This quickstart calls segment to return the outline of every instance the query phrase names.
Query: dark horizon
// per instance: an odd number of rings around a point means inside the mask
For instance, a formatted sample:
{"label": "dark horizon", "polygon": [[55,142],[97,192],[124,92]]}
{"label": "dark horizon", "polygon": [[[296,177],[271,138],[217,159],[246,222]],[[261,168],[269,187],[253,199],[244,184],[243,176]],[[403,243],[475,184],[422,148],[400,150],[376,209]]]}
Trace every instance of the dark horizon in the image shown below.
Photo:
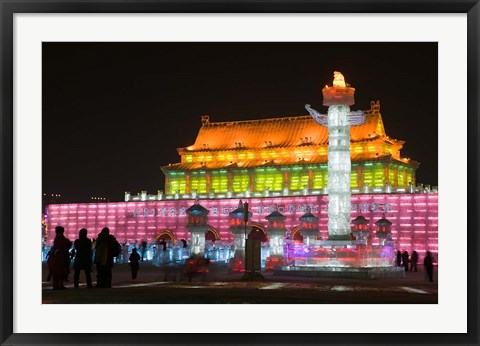
{"label": "dark horizon", "polygon": [[181,161],[176,149],[193,144],[201,124],[201,116],[207,114],[212,122],[307,115],[303,105],[307,103],[325,114],[327,109],[322,104],[321,90],[326,83],[331,84],[334,71],[342,71],[347,82],[356,88],[354,110],[370,109],[370,101],[380,101],[382,117],[387,135],[406,142],[400,154],[421,163],[417,171],[417,183],[438,185],[438,66],[437,43],[43,43],[42,170],[43,193],[62,195],[61,202],[88,202],[92,196],[106,198],[112,201],[123,201],[125,191],[135,193],[145,190],[152,194],[164,189],[164,176],[159,167]]}

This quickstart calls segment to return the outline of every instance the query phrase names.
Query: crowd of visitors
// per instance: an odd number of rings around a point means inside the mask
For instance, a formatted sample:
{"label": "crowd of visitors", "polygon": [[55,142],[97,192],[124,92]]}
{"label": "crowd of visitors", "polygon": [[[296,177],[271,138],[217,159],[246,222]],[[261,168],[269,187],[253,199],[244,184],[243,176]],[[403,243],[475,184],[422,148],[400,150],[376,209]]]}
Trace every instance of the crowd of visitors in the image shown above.
{"label": "crowd of visitors", "polygon": [[[55,236],[52,247],[47,255],[48,281],[52,280],[53,290],[67,289],[63,283],[68,280],[72,258],[74,272],[73,281],[74,287],[78,289],[81,270],[85,273],[86,284],[88,288],[93,288],[91,272],[94,263],[96,270],[96,288],[112,288],[112,269],[114,265],[114,258],[123,258],[125,262],[128,255],[128,248],[124,244],[120,245],[115,237],[111,235],[108,227],[103,228],[96,238],[92,240],[87,237],[87,229],[83,228],[79,231],[79,237],[73,243],[64,236],[64,230],[63,226],[56,226],[55,231]],[[136,280],[140,266],[139,262],[144,261],[146,252],[147,244],[145,240],[138,245],[138,251],[135,243],[128,258],[132,279]],[[405,271],[418,272],[417,264],[419,259],[417,251],[413,251],[411,255],[406,251],[396,250],[396,266],[404,268]],[[433,283],[433,266],[434,260],[431,252],[427,250],[423,263],[426,279]],[[164,239],[160,239],[158,251],[163,252],[167,250],[167,244]],[[182,238],[181,243],[183,248],[187,246],[187,242]]]}
{"label": "crowd of visitors", "polygon": [[[72,243],[64,235],[64,228],[58,225],[55,230],[56,234],[52,247],[47,256],[47,266],[49,271],[48,280],[52,280],[53,290],[62,289],[66,289],[64,282],[68,280],[71,260],[73,257],[74,281],[74,287],[78,289],[81,270],[85,272],[86,283],[88,288],[93,288],[91,275],[93,263],[96,267],[96,288],[110,288],[112,280],[112,270],[114,263],[114,258],[120,255],[120,245],[114,236],[109,234],[109,228],[105,226],[93,242],[87,236],[87,230],[83,227],[79,232],[79,238],[75,240],[72,248]],[[138,269],[138,260],[137,262],[137,271]]]}
{"label": "crowd of visitors", "polygon": [[[112,285],[112,269],[115,263],[122,262],[128,262],[131,272],[131,276],[134,281],[137,277],[140,266],[139,263],[146,259],[147,251],[147,243],[145,239],[139,243],[129,244],[120,244],[115,237],[111,235],[108,227],[103,228],[96,238],[92,240],[87,236],[88,230],[83,227],[79,232],[79,237],[73,243],[64,236],[64,228],[58,225],[55,230],[56,235],[52,246],[46,257],[48,272],[47,281],[52,281],[53,285],[53,289],[66,289],[64,282],[69,280],[70,269],[72,259],[74,272],[73,283],[75,288],[79,288],[80,275],[82,271],[85,273],[86,287],[91,288],[110,288]],[[163,238],[153,246],[154,255],[157,245],[160,252],[165,252],[169,244]],[[93,266],[95,266],[96,278],[96,286],[93,286],[92,280]],[[181,238],[181,247],[187,247],[187,241]]]}
{"label": "crowd of visitors", "polygon": [[[398,267],[403,266],[406,272],[410,271],[417,272],[418,254],[415,250],[410,257],[407,251],[403,251],[403,253],[399,250],[397,250],[396,257],[396,264]],[[433,257],[431,252],[427,251],[423,262],[426,278],[431,282],[433,282]]]}

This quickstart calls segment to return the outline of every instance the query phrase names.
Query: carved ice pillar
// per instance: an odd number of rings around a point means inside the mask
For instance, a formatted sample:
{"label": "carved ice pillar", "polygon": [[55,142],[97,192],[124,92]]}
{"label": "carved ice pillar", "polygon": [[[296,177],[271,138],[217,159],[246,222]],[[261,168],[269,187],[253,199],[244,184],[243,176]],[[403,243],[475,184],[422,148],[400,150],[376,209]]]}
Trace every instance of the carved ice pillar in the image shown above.
{"label": "carved ice pillar", "polygon": [[366,220],[364,216],[360,215],[352,221],[353,226],[352,229],[352,233],[356,240],[365,244],[366,245],[370,243],[370,233],[368,225],[370,220]]}
{"label": "carved ice pillar", "polygon": [[329,136],[328,157],[328,198],[329,202],[328,209],[328,228],[329,240],[346,240],[350,239],[351,192],[350,185],[351,165],[350,148],[350,105],[354,105],[354,95],[355,89],[347,86],[341,74],[335,71],[334,76],[333,86],[323,88],[323,105],[328,107],[328,132]]}
{"label": "carved ice pillar", "polygon": [[350,226],[351,198],[350,181],[351,169],[350,146],[350,125],[361,125],[364,121],[364,117],[363,113],[359,112],[350,113],[349,106],[354,104],[354,95],[355,89],[347,85],[342,74],[338,72],[334,72],[334,76],[333,87],[326,86],[322,89],[323,97],[323,105],[329,107],[327,116],[320,114],[309,106],[311,105],[306,105],[306,108],[315,120],[320,125],[328,127],[329,142],[328,151],[328,228],[329,240],[350,240]]}
{"label": "carved ice pillar", "polygon": [[282,266],[284,262],[283,259],[283,254],[284,238],[286,233],[285,222],[286,217],[278,211],[275,205],[275,210],[264,219],[268,220],[267,232],[269,237],[269,241],[270,255],[268,259],[267,257],[266,269],[272,269],[276,266]]}
{"label": "carved ice pillar", "polygon": [[330,240],[340,240],[349,239],[350,227],[350,219],[351,205],[350,201],[351,197],[350,184],[351,165],[350,158],[350,128],[348,120],[349,108],[347,105],[330,105],[328,111],[328,124],[329,138],[328,161],[328,198],[329,202],[328,209],[328,231]]}
{"label": "carved ice pillar", "polygon": [[385,214],[383,214],[381,219],[374,223],[377,227],[377,229],[376,234],[379,239],[379,245],[391,245],[388,243],[392,242],[391,226],[392,224],[389,220],[385,218]]}
{"label": "carved ice pillar", "polygon": [[314,245],[315,239],[319,239],[320,235],[318,225],[318,218],[310,212],[310,208],[307,208],[306,213],[299,218],[300,222],[300,233],[303,238],[303,243],[306,245]]}
{"label": "carved ice pillar", "polygon": [[[245,213],[244,206],[241,199],[239,202],[238,208],[229,213],[229,228],[230,232],[234,235],[234,240],[233,244],[235,249],[235,255],[239,254],[244,256],[245,252],[245,233],[248,235],[251,229],[250,226],[245,227],[244,215]],[[252,212],[248,212],[248,219],[250,220],[252,216]]]}
{"label": "carved ice pillar", "polygon": [[205,235],[211,227],[207,224],[209,211],[198,203],[198,199],[196,199],[194,205],[187,209],[187,229],[190,234],[190,256],[192,257],[196,256],[203,257],[205,252]]}

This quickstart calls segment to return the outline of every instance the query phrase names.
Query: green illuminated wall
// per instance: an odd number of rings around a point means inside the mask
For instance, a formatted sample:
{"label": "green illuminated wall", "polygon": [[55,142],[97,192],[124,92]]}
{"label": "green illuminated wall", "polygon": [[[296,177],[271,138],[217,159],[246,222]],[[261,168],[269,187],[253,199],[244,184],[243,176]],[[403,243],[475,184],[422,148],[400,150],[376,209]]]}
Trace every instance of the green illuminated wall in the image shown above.
{"label": "green illuminated wall", "polygon": [[[315,190],[320,190],[328,185],[327,163],[316,164],[269,167],[261,167],[246,169],[193,170],[189,172],[177,171],[167,173],[168,180],[166,188],[167,194],[174,194],[178,189],[181,194],[195,190],[201,194],[206,194],[213,190],[217,193],[227,193],[230,185],[233,193],[242,193],[250,189],[251,183],[253,183],[254,192],[263,192],[268,186],[271,191],[281,192],[285,186],[291,191],[303,190],[304,186],[308,186]],[[409,182],[415,183],[415,167],[409,166],[395,162],[352,162],[351,175],[351,188],[361,188],[366,185],[373,188],[383,188],[387,181],[394,187],[407,187]],[[190,185],[187,190],[187,181]]]}
{"label": "green illuminated wall", "polygon": [[406,186],[406,182],[404,178],[404,171],[405,171],[404,167],[401,167],[401,166],[397,168],[397,172],[398,186]]}
{"label": "green illuminated wall", "polygon": [[373,186],[376,187],[381,187],[385,186],[386,180],[385,171],[385,167],[383,163],[375,163],[374,166],[374,173],[373,171],[374,178],[374,182]]}
{"label": "green illuminated wall", "polygon": [[289,189],[292,190],[302,190],[306,185],[308,188],[309,182],[309,172],[301,166],[294,166],[290,168],[289,183]]}
{"label": "green illuminated wall", "polygon": [[396,186],[395,175],[395,169],[396,169],[395,165],[391,164],[389,166],[389,178],[388,180],[391,186]]}
{"label": "green illuminated wall", "polygon": [[373,163],[365,163],[363,167],[363,185],[373,186]]}
{"label": "green illuminated wall", "polygon": [[356,188],[359,186],[358,183],[358,178],[357,165],[353,165],[352,163],[351,170],[351,188]]}
{"label": "green illuminated wall", "polygon": [[413,184],[414,184],[413,178],[412,169],[408,168],[406,168],[407,176],[407,182],[406,180],[407,187],[410,182]]}
{"label": "green illuminated wall", "polygon": [[207,191],[207,180],[206,176],[205,171],[192,171],[191,176],[191,191],[195,190],[199,193],[206,193]]}
{"label": "green illuminated wall", "polygon": [[319,165],[318,168],[314,169],[313,172],[313,183],[312,185],[313,189],[322,189],[326,186],[328,185],[328,178],[327,165]]}
{"label": "green illuminated wall", "polygon": [[215,192],[220,193],[226,193],[228,189],[228,180],[227,171],[225,170],[220,170],[218,171],[212,171],[211,174],[211,187]]}
{"label": "green illuminated wall", "polygon": [[249,175],[248,170],[234,170],[233,173],[233,180],[232,184],[233,192],[237,193],[240,192],[244,192],[249,189]]}
{"label": "green illuminated wall", "polygon": [[255,171],[255,191],[263,192],[267,187],[272,191],[281,191],[283,188],[283,176],[282,172],[278,169],[274,167],[266,167],[264,168],[257,168],[253,171]]}
{"label": "green illuminated wall", "polygon": [[186,192],[186,179],[185,172],[171,172],[168,176],[168,181],[166,189],[168,195],[169,194],[174,194],[179,190],[181,194],[185,194]]}
{"label": "green illuminated wall", "polygon": [[363,185],[367,185],[370,187],[383,187],[386,181],[384,164],[376,162],[374,163],[368,162],[363,165]]}

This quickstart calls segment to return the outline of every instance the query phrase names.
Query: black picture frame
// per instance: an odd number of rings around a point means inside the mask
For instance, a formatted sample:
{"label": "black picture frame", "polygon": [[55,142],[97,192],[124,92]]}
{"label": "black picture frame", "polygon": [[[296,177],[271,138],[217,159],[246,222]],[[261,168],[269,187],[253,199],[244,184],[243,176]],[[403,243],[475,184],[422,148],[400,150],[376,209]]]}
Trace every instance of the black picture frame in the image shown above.
{"label": "black picture frame", "polygon": [[[479,295],[478,220],[478,204],[479,186],[478,179],[479,117],[480,43],[479,34],[480,0],[393,0],[250,0],[242,1],[202,0],[198,1],[152,0],[137,1],[133,0],[67,1],[63,0],[38,1],[17,0],[0,0],[1,24],[1,77],[0,81],[1,99],[1,134],[0,183],[1,197],[0,218],[1,222],[0,243],[2,247],[1,255],[1,345],[57,345],[61,344],[72,345],[165,345],[228,344],[243,345],[278,344],[305,345],[309,344],[340,345],[400,344],[405,345],[478,345]],[[237,334],[226,337],[212,334],[99,334],[22,334],[13,332],[13,228],[13,151],[13,16],[17,13],[344,13],[467,13],[468,73],[468,127],[467,131],[468,155],[468,250],[468,284],[467,334],[362,334],[358,333],[350,334]]]}

